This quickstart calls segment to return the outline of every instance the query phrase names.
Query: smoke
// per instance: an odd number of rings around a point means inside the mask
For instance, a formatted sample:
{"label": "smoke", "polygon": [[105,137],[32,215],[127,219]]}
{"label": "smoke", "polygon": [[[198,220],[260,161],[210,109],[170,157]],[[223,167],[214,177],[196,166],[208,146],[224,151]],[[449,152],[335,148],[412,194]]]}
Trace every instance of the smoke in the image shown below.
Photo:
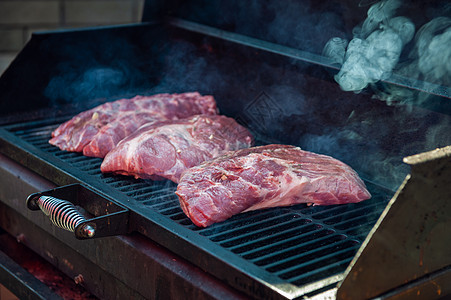
{"label": "smoke", "polygon": [[222,28],[226,30],[295,48],[315,53],[320,53],[324,45],[330,37],[344,35],[346,29],[342,15],[346,8],[340,1],[299,1],[295,0],[281,1],[237,0],[229,0],[227,1],[185,1],[178,10],[177,14],[200,23]]}
{"label": "smoke", "polygon": [[[415,37],[415,45],[409,55],[409,59],[405,62],[401,63],[397,66],[396,73],[407,78],[413,78],[418,80],[418,88],[426,91],[439,88],[440,86],[447,87],[451,86],[451,46],[451,19],[447,17],[437,17],[424,25],[419,29]],[[389,104],[394,105],[430,105],[431,97],[429,93],[387,84],[383,84],[380,88],[373,87],[377,98],[384,100]]]}
{"label": "smoke", "polygon": [[[51,34],[40,45],[41,50],[46,52],[45,57],[49,59],[48,64],[54,66],[49,69],[49,81],[43,92],[52,105],[59,107],[66,104],[70,107],[75,106],[80,110],[85,109],[108,99],[114,99],[136,95],[140,91],[148,89],[155,80],[155,75],[160,63],[157,59],[147,59],[147,51],[151,52],[158,47],[157,43],[147,45],[149,49],[144,52],[145,47],[139,47],[131,41],[132,35],[126,36],[128,28],[122,29],[107,29],[82,32],[70,32],[64,35],[56,34]],[[145,35],[142,40],[138,43],[146,43]]]}
{"label": "smoke", "polygon": [[420,71],[424,76],[427,81],[433,82],[437,82],[439,81],[445,85],[449,85],[450,81],[451,67],[451,28],[448,24],[449,28],[442,34],[433,37],[430,42],[428,47],[423,50],[419,49],[419,57],[418,66]]}
{"label": "smoke", "polygon": [[[391,190],[395,190],[402,182],[409,170],[408,166],[400,163],[403,157],[382,151],[376,143],[368,143],[367,137],[363,136],[357,131],[349,129],[335,129],[331,128],[328,133],[320,135],[310,134],[304,135],[300,141],[301,147],[310,151],[330,155],[343,161],[350,163],[353,168],[358,170],[359,173],[364,179],[373,181]],[[349,145],[353,145],[354,149],[350,150]]]}
{"label": "smoke", "polygon": [[[191,91],[214,95],[222,114],[237,118],[263,141],[297,145],[304,149],[333,156],[347,163],[366,178],[395,190],[408,172],[408,166],[402,164],[402,157],[433,149],[441,145],[451,144],[451,124],[448,116],[422,110],[417,107],[408,110],[403,106],[387,106],[384,102],[371,100],[365,94],[339,93],[337,85],[329,80],[330,74],[314,65],[294,61],[247,47],[196,35],[187,36],[182,29],[172,34],[141,36],[137,42],[140,47],[134,47],[129,42],[111,38],[84,53],[62,53],[59,49],[56,54],[62,57],[56,74],[47,86],[46,94],[56,100],[73,101],[102,97],[109,98],[131,93],[150,94],[165,92],[173,93]],[[434,76],[435,80],[443,80],[443,74],[449,70],[449,64],[440,63],[435,53],[448,57],[447,50],[437,47],[449,44],[448,19],[434,19],[434,23],[419,29],[413,41],[413,24],[404,16],[396,16],[402,10],[399,1],[382,1],[386,5],[375,4],[362,25],[354,29],[354,38],[346,35],[338,13],[327,12],[327,18],[320,18],[320,13],[312,13],[313,3],[306,2],[303,9],[299,1],[286,6],[277,0],[267,7],[261,4],[249,12],[225,9],[223,23],[237,24],[231,30],[257,37],[260,33],[269,40],[284,44],[296,45],[311,52],[319,53],[329,38],[325,50],[337,65],[344,66],[348,60],[349,70],[340,74],[345,79],[356,73],[369,85],[374,88],[377,81],[390,75],[394,71],[405,70],[407,76]],[[405,99],[405,90],[393,85],[379,86],[378,94]],[[260,22],[249,22],[249,14],[261,14]],[[314,30],[307,32],[305,24],[319,24]],[[412,50],[410,57],[401,59],[401,54],[408,54],[407,50]],[[363,89],[361,82],[354,83],[348,79],[351,84]],[[415,92],[409,89],[412,97],[416,97]],[[349,33],[355,24],[349,24]],[[230,5],[224,0],[220,5]],[[69,59],[77,56],[75,63]],[[354,58],[357,64],[349,64]],[[334,27],[324,31],[326,26]],[[223,13],[219,9],[218,18]]]}
{"label": "smoke", "polygon": [[327,57],[331,60],[332,64],[336,64],[340,66],[344,63],[346,52],[346,48],[348,44],[348,40],[337,37],[334,37],[327,42],[323,50],[323,55]]}
{"label": "smoke", "polygon": [[344,91],[350,91],[359,92],[370,84],[390,77],[392,71],[397,64],[403,48],[413,37],[415,28],[413,24],[408,18],[400,16],[394,17],[396,10],[401,4],[399,0],[384,0],[371,6],[368,12],[368,16],[361,27],[357,27],[353,29],[354,37],[347,45],[347,41],[336,37],[330,40],[323,49],[323,55],[331,58],[334,63],[343,64],[335,79]]}
{"label": "smoke", "polygon": [[425,144],[426,148],[431,150],[439,147],[443,147],[451,145],[450,122],[447,118],[446,120],[441,120],[436,124],[429,127],[425,135],[426,139]]}
{"label": "smoke", "polygon": [[369,10],[367,14],[368,16],[361,27],[354,28],[353,32],[356,37],[364,39],[371,33],[376,30],[377,30],[380,25],[388,22],[394,15],[396,11],[402,3],[398,0],[385,0],[372,5]]}
{"label": "smoke", "polygon": [[[421,90],[429,91],[442,86],[449,86],[451,82],[451,24],[451,18],[438,16],[420,27],[415,35],[415,27],[412,21],[404,16],[396,16],[396,12],[403,6],[399,0],[384,0],[372,5],[368,11],[368,15],[362,25],[354,28],[353,33],[354,37],[349,43],[345,40],[337,37],[330,39],[323,49],[323,55],[330,58],[331,62],[342,67],[335,78],[343,91],[353,91],[357,93],[369,86],[373,89],[376,98],[386,101],[388,105],[423,104],[430,98],[430,93],[421,92]],[[399,75],[410,80],[414,79],[415,88],[408,88],[378,81],[388,79],[393,73]],[[406,47],[412,39],[414,35],[413,46]],[[445,7],[443,13],[450,9]]]}
{"label": "smoke", "polygon": [[302,148],[307,150],[332,156],[345,162],[358,171],[362,177],[392,190],[398,187],[409,172],[409,166],[402,163],[404,157],[441,147],[451,145],[451,122],[449,116],[428,111],[414,107],[410,110],[400,106],[395,107],[383,106],[382,102],[377,101],[383,108],[365,111],[357,111],[350,114],[347,121],[343,121],[339,126],[325,126],[316,131],[310,130],[302,135],[296,143]]}
{"label": "smoke", "polygon": [[225,85],[224,79],[218,71],[217,67],[209,62],[209,54],[208,49],[200,49],[195,45],[189,42],[181,40],[175,40],[164,45],[165,52],[163,56],[163,63],[161,73],[161,80],[153,87],[148,91],[149,93],[174,92],[198,91],[202,93],[212,93],[213,86]]}
{"label": "smoke", "polygon": [[[290,0],[288,5],[282,1],[271,1],[271,5],[267,9],[274,11],[274,19],[268,25],[267,39],[282,44],[302,49],[311,53],[320,53],[323,46],[330,37],[336,35],[343,35],[344,30],[344,26],[339,3],[330,4],[329,8],[327,4],[318,4],[314,2],[304,1],[295,2]],[[314,7],[315,5],[320,7]]]}
{"label": "smoke", "polygon": [[125,82],[125,75],[122,69],[114,69],[110,67],[98,67],[96,68],[91,68],[79,75],[74,72],[67,72],[59,76],[52,78],[45,90],[45,95],[49,98],[56,100],[57,99],[69,99],[70,101],[77,102],[81,99],[92,97],[92,99],[103,97],[109,97],[115,95]]}
{"label": "smoke", "polygon": [[[384,149],[382,145],[383,141],[387,142],[390,138],[390,132],[385,128],[381,128],[376,135],[374,127],[380,122],[370,119],[365,120],[365,123],[353,121],[341,127],[329,127],[317,134],[307,133],[302,136],[299,141],[299,145],[303,148],[314,152],[332,156],[350,164],[364,179],[373,181],[392,190],[396,189],[402,181],[408,172],[408,166],[401,164],[403,150],[399,149],[395,152],[390,149]],[[372,139],[368,139],[371,135]]]}
{"label": "smoke", "polygon": [[[414,59],[413,65],[418,65],[419,77],[427,81],[434,83],[442,84],[447,86],[451,85],[451,18],[443,17],[438,17],[421,27],[416,36],[416,46],[411,55]],[[405,73],[402,69],[400,73]]]}

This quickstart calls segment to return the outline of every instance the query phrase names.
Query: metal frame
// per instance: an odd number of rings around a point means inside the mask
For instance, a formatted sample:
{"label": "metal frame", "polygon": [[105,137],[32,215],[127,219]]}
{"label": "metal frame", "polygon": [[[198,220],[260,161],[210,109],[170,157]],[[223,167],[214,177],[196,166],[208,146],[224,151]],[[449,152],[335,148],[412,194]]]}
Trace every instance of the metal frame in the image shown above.
{"label": "metal frame", "polygon": [[451,294],[451,258],[450,254],[451,244],[450,230],[451,226],[451,190],[450,186],[451,170],[451,146],[405,158],[405,162],[412,166],[411,172],[388,205],[375,226],[368,236],[355,258],[346,271],[346,277],[340,285],[337,295],[338,299],[366,299],[376,297],[393,297],[399,299],[408,299],[413,295],[420,295],[426,299],[435,299]]}

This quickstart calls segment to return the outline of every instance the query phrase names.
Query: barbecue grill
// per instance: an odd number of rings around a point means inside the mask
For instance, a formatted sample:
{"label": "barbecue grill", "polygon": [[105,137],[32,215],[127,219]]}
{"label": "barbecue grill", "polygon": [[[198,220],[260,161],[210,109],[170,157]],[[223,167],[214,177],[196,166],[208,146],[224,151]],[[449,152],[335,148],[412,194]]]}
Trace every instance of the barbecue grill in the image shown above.
{"label": "barbecue grill", "polygon": [[[321,53],[327,41],[336,36],[352,39],[354,30],[366,17],[370,4],[354,1],[301,2],[209,1],[146,1],[142,24],[35,33],[0,79],[0,207],[2,235],[12,236],[99,298],[172,298],[349,299],[422,297],[426,299],[439,298],[451,294],[450,221],[449,191],[451,164],[451,115],[449,77],[439,82],[397,71],[357,93],[343,91],[334,79],[341,66]],[[352,166],[364,180],[373,198],[354,204],[323,206],[300,205],[247,212],[206,228],[198,228],[183,214],[175,194],[176,184],[100,173],[101,159],[63,151],[47,143],[53,129],[77,113],[105,102],[136,95],[187,91],[214,95],[221,113],[234,118],[252,131],[258,144],[277,143],[297,145],[304,149],[333,156]],[[15,293],[32,297],[50,298],[53,292],[25,276],[13,276],[12,268],[28,274],[7,255],[2,255],[1,281]],[[395,14],[410,18],[417,29],[432,19],[451,13],[445,0],[426,5],[415,3],[400,6]],[[59,228],[39,209],[43,208],[77,216],[81,221],[54,219],[72,232]],[[407,53],[415,50],[415,39],[404,47],[398,64],[403,67],[416,59]],[[42,202],[48,196],[69,202]],[[2,245],[2,252],[11,253],[11,248]]]}

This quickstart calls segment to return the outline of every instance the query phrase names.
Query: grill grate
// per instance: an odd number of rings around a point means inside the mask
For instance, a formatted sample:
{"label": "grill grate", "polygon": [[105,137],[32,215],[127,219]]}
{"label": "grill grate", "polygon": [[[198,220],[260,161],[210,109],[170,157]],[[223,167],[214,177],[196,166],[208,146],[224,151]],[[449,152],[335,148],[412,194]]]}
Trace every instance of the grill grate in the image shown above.
{"label": "grill grate", "polygon": [[301,286],[343,272],[357,251],[360,245],[380,215],[392,193],[376,185],[367,182],[367,186],[374,198],[360,203],[334,206],[313,206],[299,205],[291,207],[267,209],[240,214],[222,223],[215,224],[207,228],[197,228],[182,212],[175,194],[176,184],[169,181],[153,181],[100,173],[101,159],[86,157],[81,154],[61,151],[48,143],[51,132],[62,120],[50,121],[8,126],[7,130],[38,149],[52,155],[84,173],[96,177],[105,184],[119,191],[141,205],[151,209],[211,241],[266,271],[294,285]]}

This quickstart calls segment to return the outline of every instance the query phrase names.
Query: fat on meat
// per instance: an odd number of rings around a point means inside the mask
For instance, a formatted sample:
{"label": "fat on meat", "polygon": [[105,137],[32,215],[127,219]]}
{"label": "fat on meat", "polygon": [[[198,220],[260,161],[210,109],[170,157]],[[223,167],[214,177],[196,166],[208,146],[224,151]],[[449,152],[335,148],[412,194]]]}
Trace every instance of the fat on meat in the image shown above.
{"label": "fat on meat", "polygon": [[353,169],[344,163],[329,156],[309,152],[293,146],[272,144],[229,152],[221,156],[189,169],[182,174],[176,191],[182,209],[195,225],[202,227],[206,227],[214,223],[223,221],[239,213],[253,210],[281,206],[288,206],[303,203],[312,203],[316,205],[328,205],[360,202],[371,197],[364,183]]}
{"label": "fat on meat", "polygon": [[144,178],[157,180],[165,178],[177,182],[182,172],[205,161],[223,154],[228,151],[235,150],[252,146],[253,138],[250,132],[231,118],[219,115],[197,115],[192,117],[178,120],[157,122],[144,125],[136,131],[118,143],[105,157],[101,167],[101,172],[134,176],[136,178]]}
{"label": "fat on meat", "polygon": [[52,132],[52,137],[48,143],[57,146],[62,150],[77,152],[83,152],[83,155],[103,158],[118,142],[128,135],[135,131],[142,125],[151,122],[166,120],[173,120],[188,117],[193,115],[202,114],[213,115],[219,113],[213,96],[203,96],[196,92],[176,94],[160,94],[149,96],[136,96],[130,99],[122,99],[105,103],[94,108],[80,113],[68,121],[60,125],[57,129]]}

